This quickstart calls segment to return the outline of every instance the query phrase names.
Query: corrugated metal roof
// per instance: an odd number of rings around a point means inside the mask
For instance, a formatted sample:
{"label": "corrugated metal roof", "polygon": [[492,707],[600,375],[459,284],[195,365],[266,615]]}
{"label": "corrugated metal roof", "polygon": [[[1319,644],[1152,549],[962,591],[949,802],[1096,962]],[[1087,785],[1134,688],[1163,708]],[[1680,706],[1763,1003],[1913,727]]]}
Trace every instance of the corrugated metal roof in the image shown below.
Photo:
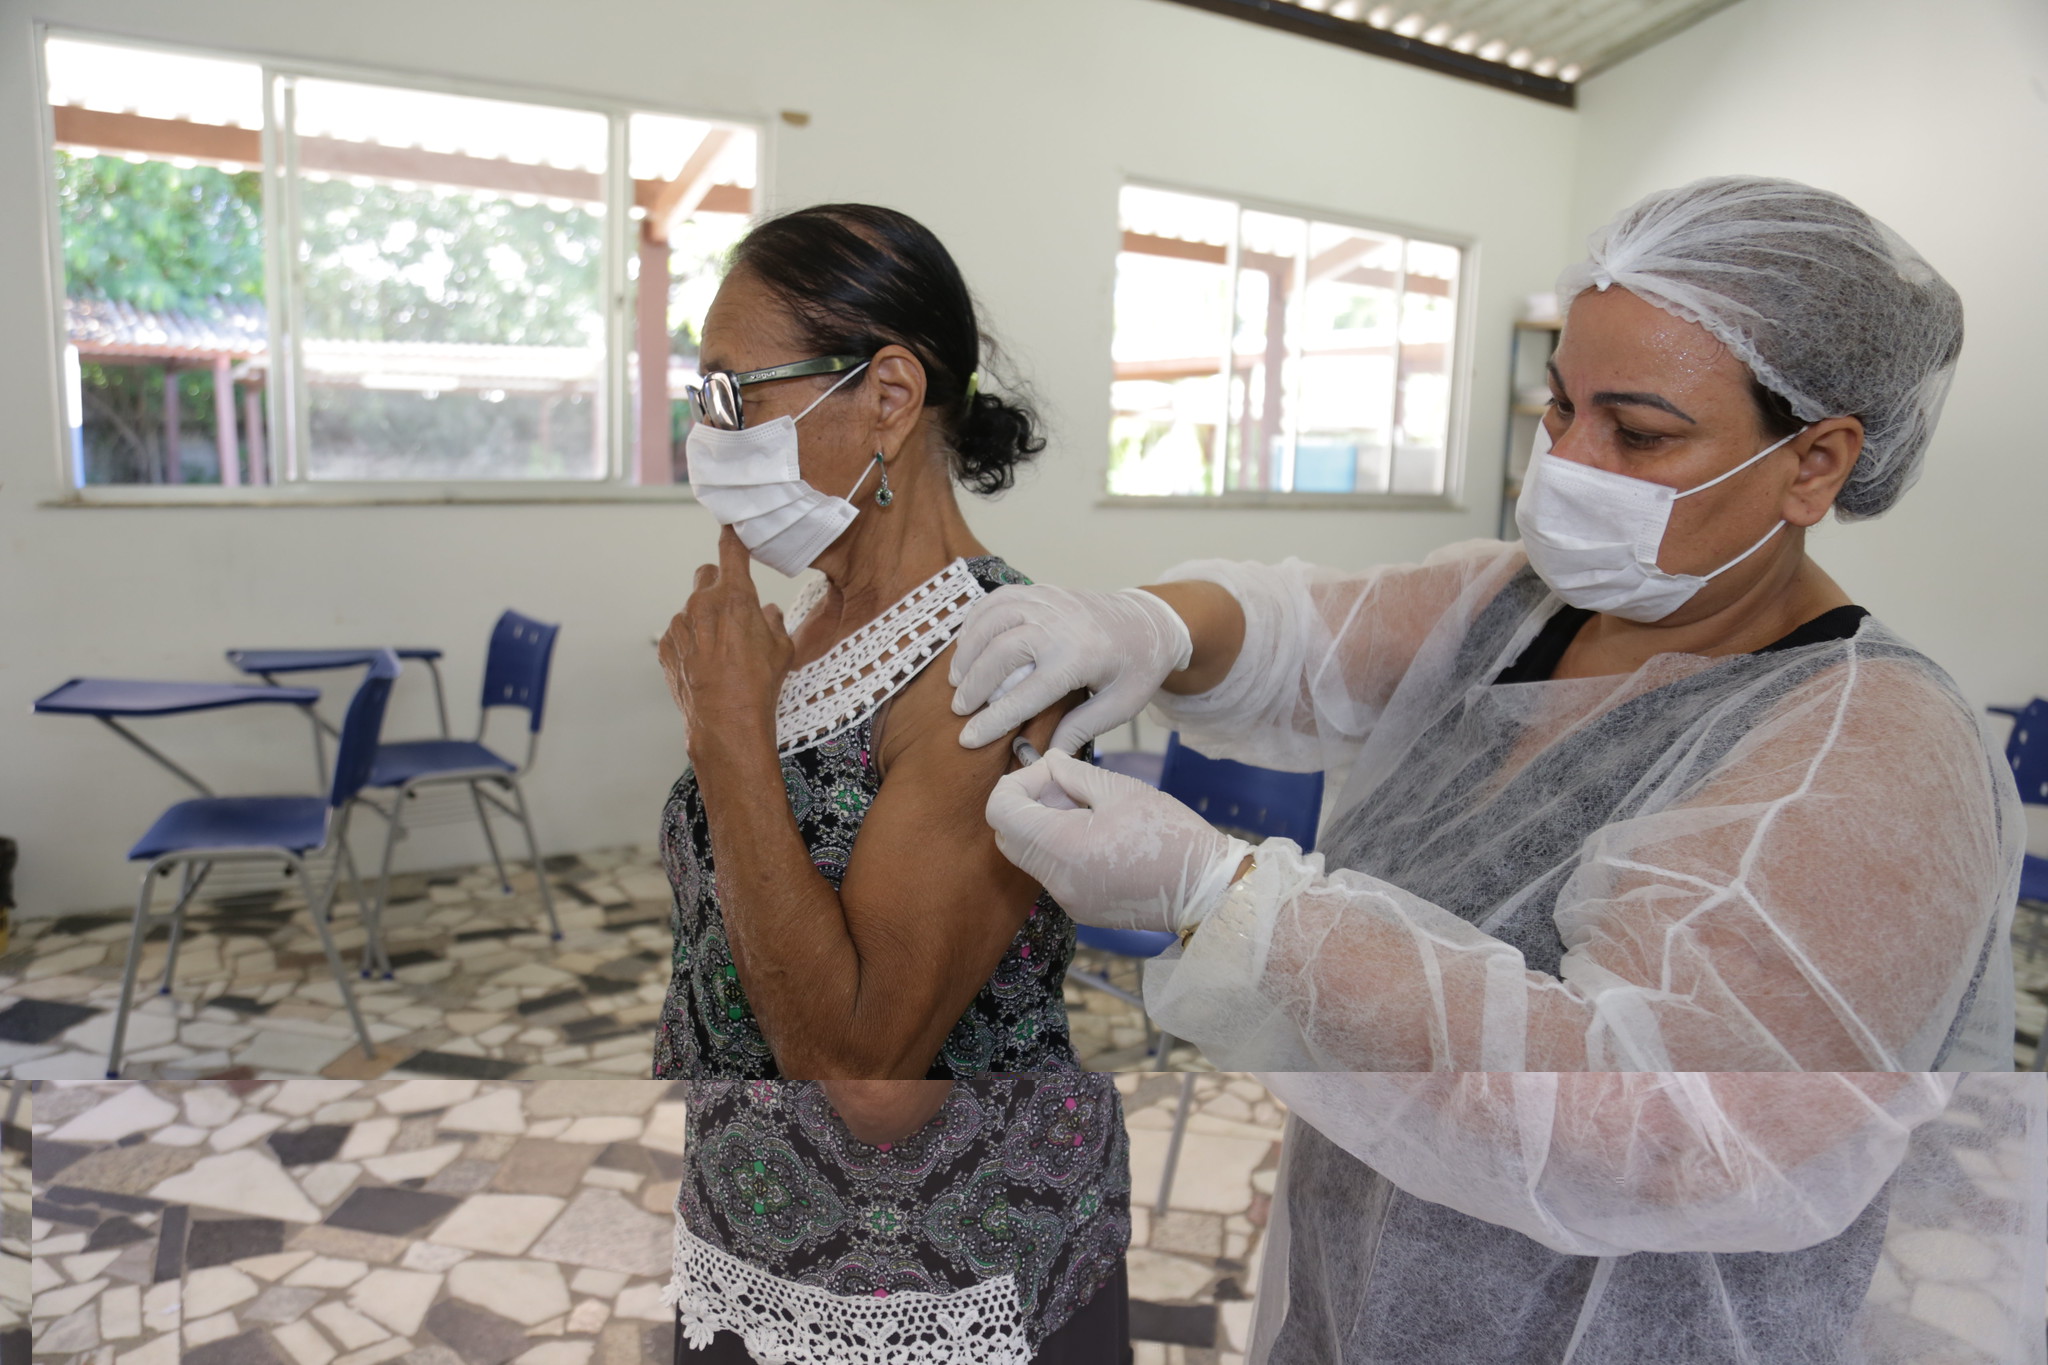
{"label": "corrugated metal roof", "polygon": [[1422,0],[1418,3],[1384,3],[1380,0],[1282,0],[1294,6],[1536,74],[1574,82],[1613,65],[1733,4],[1738,0]]}
{"label": "corrugated metal roof", "polygon": [[221,354],[242,358],[261,356],[266,350],[266,326],[263,305],[251,302],[219,302],[204,313],[144,310],[123,302],[84,298],[66,299],[67,331],[72,342],[86,353],[168,358],[209,357]]}

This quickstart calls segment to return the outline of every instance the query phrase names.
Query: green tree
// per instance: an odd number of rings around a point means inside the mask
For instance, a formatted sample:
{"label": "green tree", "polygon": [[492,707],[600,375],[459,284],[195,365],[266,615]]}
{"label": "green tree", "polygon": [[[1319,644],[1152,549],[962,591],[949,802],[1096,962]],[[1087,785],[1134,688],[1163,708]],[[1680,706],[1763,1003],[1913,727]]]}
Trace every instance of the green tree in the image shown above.
{"label": "green tree", "polygon": [[204,312],[209,302],[262,299],[264,275],[260,174],[198,166],[185,168],[163,161],[130,162],[114,156],[77,157],[61,150],[56,155],[56,174],[67,288],[71,296],[124,302],[144,310]]}
{"label": "green tree", "polygon": [[307,336],[329,339],[592,347],[603,340],[600,300],[601,219],[583,206],[525,205],[495,194],[332,181],[304,183],[299,190],[306,264],[302,277]]}

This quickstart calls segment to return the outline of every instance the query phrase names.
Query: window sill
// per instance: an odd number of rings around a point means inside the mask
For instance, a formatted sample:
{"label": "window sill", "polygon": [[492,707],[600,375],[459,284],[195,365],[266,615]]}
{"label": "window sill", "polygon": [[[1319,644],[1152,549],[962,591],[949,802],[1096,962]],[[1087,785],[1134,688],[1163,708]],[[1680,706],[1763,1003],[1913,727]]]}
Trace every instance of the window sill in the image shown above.
{"label": "window sill", "polygon": [[41,502],[45,508],[164,508],[391,506],[456,505],[673,504],[695,502],[687,485],[643,487],[598,483],[542,482],[503,483],[423,483],[417,486],[385,483],[307,483],[230,488],[213,485],[97,485]]}
{"label": "window sill", "polygon": [[1333,510],[1404,510],[1461,512],[1469,509],[1451,494],[1295,493],[1289,492],[1245,491],[1211,495],[1104,495],[1094,504],[1101,509],[1162,508]]}

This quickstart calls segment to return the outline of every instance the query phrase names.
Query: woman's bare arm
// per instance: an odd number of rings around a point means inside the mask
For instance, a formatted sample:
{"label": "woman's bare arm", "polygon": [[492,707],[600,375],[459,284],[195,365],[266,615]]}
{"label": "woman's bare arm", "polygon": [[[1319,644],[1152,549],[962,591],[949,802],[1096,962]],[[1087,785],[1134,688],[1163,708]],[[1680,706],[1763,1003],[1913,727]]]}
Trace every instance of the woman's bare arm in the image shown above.
{"label": "woman's bare arm", "polygon": [[[987,794],[1012,761],[1007,743],[969,751],[957,743],[963,719],[952,714],[943,655],[893,701],[884,743],[885,782],[867,813],[838,892],[815,868],[790,811],[772,738],[734,731],[692,743],[712,839],[721,909],[741,982],[783,1074],[802,1079],[923,1077],[952,1026],[992,973],[1038,898],[1039,887],[1000,854],[982,814]],[[1038,743],[1046,743],[1058,713],[1049,711],[1026,729]]]}

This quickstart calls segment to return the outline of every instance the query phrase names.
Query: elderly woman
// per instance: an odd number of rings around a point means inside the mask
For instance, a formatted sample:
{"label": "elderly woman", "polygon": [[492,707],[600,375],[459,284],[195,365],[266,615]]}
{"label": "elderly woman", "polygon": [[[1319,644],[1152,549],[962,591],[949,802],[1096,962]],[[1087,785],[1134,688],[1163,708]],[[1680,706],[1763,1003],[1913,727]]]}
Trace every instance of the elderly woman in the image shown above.
{"label": "elderly woman", "polygon": [[[1075,1068],[1061,986],[1074,944],[1071,921],[998,851],[980,809],[1011,753],[962,749],[941,662],[970,607],[993,588],[1026,580],[979,543],[960,512],[953,483],[994,494],[1044,445],[1029,409],[978,390],[983,342],[967,287],[944,247],[921,225],[888,209],[841,204],[807,209],[760,224],[734,249],[730,270],[707,315],[687,453],[693,490],[722,527],[719,565],[698,570],[696,590],[663,639],[662,662],[687,725],[690,762],[664,809],[662,845],[676,903],[673,979],[654,1048],[656,1077],[907,1078]],[[748,555],[787,575],[819,569],[788,623],[755,596]]]}
{"label": "elderly woman", "polygon": [[974,720],[962,742],[981,743],[1077,685],[1097,695],[1063,719],[1055,749],[1121,722],[1151,702],[1201,751],[1274,767],[1331,770],[1337,798],[1311,857],[1283,839],[1249,848],[1149,787],[1059,755],[999,783],[987,811],[1003,849],[1082,921],[1182,934],[1145,982],[1148,1010],[1223,1066],[1303,1070],[2008,1070],[2014,992],[2007,939],[2023,837],[2014,787],[1946,673],[1851,600],[1808,554],[1806,533],[1832,509],[1847,521],[1887,512],[1915,480],[1962,343],[1962,308],[1952,288],[1900,239],[1842,197],[1788,181],[1737,176],[1650,195],[1600,232],[1559,284],[1569,314],[1550,374],[1552,397],[1517,510],[1523,542],[1457,544],[1419,564],[1358,572],[1203,560],[1140,592],[1111,595],[1022,587],[996,593],[967,628],[953,664],[957,710],[974,711],[1025,662],[1036,670]]}
{"label": "elderly woman", "polygon": [[[675,1265],[679,1359],[1093,1365],[1121,1360],[1129,1175],[1120,1099],[1110,1077],[1081,1072],[1068,1039],[1062,985],[1075,934],[1063,911],[999,853],[980,811],[1010,755],[961,747],[942,664],[968,607],[997,586],[1026,581],[978,542],[962,518],[953,483],[993,494],[1043,445],[1029,409],[980,390],[984,345],[967,287],[947,250],[920,224],[886,208],[831,204],[759,224],[738,246],[707,318],[688,454],[692,489],[723,528],[719,556],[663,639],[662,662],[687,725],[690,763],[665,807],[662,845],[675,896],[675,969],[655,1042],[654,1074],[693,1080]],[[785,622],[754,593],[749,556],[787,575],[820,570]]]}

